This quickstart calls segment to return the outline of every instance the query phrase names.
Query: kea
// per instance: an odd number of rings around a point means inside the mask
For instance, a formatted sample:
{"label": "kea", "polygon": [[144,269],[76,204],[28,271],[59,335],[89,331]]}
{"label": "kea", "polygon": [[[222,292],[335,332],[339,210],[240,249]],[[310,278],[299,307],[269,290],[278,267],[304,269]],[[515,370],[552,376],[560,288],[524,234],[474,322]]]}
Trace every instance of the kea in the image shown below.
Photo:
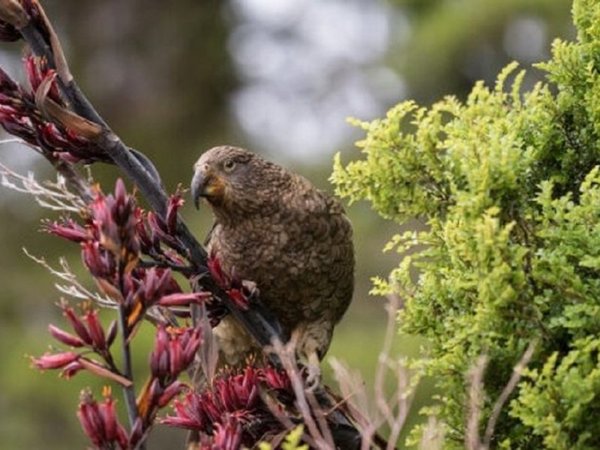
{"label": "kea", "polygon": [[[260,299],[279,321],[286,335],[294,339],[297,355],[308,369],[308,381],[315,382],[319,375],[319,363],[329,348],[334,328],[348,308],[353,294],[354,260],[351,224],[338,200],[317,188],[305,178],[244,149],[231,146],[219,146],[206,151],[195,164],[191,192],[196,208],[203,197],[210,206],[216,220],[207,241],[207,249],[219,262],[224,273],[251,282],[256,286]],[[216,327],[214,332],[219,344],[221,358],[229,365],[239,365],[258,350],[250,337],[233,316],[226,316]]]}

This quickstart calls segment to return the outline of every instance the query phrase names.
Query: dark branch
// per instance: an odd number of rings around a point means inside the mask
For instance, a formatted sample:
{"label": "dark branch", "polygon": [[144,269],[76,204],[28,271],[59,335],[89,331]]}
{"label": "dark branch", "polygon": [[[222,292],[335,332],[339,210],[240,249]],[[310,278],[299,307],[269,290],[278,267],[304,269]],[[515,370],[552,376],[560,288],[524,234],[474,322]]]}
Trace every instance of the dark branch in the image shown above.
{"label": "dark branch", "polygon": [[[57,71],[58,75],[57,82],[66,102],[75,114],[99,126],[94,141],[126,175],[131,180],[137,185],[142,195],[161,219],[165,219],[168,197],[161,184],[158,172],[150,160],[140,152],[128,148],[112,130],[95,109],[81,90],[70,73],[57,37],[40,4],[38,5],[42,18],[43,30],[39,22],[29,20],[25,26],[17,27],[35,55],[46,59],[49,67]],[[244,311],[240,310],[220,287],[209,276],[206,264],[207,254],[182,220],[178,218],[176,230],[178,237],[188,254],[187,256],[197,272],[202,288],[210,291],[245,328],[263,348],[276,339],[282,340],[283,336],[281,328],[274,316],[268,312],[258,300],[251,308]],[[78,128],[73,117],[53,117],[70,128]]]}

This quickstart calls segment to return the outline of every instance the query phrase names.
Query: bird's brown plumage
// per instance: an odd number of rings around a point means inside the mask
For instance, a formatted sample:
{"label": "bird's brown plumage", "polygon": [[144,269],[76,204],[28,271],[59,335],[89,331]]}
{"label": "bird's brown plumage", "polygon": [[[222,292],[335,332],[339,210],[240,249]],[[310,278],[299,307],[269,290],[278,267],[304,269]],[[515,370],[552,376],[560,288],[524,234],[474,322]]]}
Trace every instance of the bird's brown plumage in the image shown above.
{"label": "bird's brown plumage", "polygon": [[[346,310],[352,297],[354,262],[351,225],[338,201],[312,185],[306,178],[291,172],[248,151],[230,146],[220,146],[212,149],[203,154],[195,165],[192,193],[196,202],[199,197],[205,197],[214,212],[215,222],[208,244],[209,250],[215,253],[225,272],[256,283],[261,299],[280,321],[285,331],[298,339],[298,353],[310,364],[317,364],[328,350],[334,327]],[[225,359],[229,364],[237,364],[254,349],[251,340],[231,317],[227,317],[215,330]]]}

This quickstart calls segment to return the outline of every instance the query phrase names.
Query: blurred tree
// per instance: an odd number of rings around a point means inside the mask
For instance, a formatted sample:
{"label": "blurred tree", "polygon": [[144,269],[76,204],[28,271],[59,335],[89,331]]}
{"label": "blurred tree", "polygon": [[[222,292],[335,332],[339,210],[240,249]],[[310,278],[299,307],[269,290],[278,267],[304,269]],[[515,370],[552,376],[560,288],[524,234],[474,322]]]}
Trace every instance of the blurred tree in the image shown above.
{"label": "blurred tree", "polygon": [[[391,0],[407,14],[412,29],[401,48],[395,48],[390,57],[394,65],[406,81],[408,97],[426,104],[444,95],[451,94],[463,97],[469,92],[474,82],[481,79],[491,84],[499,70],[515,58],[524,64],[540,61],[548,57],[551,39],[555,37],[569,37],[573,35],[573,28],[569,18],[570,0]],[[525,81],[524,87],[529,87],[539,79],[539,74],[530,74]]]}
{"label": "blurred tree", "polygon": [[227,129],[227,96],[236,83],[226,48],[228,30],[221,13],[223,3],[216,0],[199,2],[191,0],[180,1],[166,9],[162,2],[126,1],[111,0],[98,2],[88,1],[47,1],[47,9],[57,20],[70,47],[68,51],[74,70],[85,90],[128,143],[141,148],[156,162],[169,186],[182,180],[181,167],[190,167],[201,149],[223,139]]}

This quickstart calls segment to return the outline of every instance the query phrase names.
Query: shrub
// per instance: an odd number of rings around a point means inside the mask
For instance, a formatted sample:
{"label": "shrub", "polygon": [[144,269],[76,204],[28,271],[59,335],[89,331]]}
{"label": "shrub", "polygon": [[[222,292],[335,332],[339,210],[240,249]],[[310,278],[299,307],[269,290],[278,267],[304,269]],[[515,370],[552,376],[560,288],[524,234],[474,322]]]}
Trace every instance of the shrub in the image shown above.
{"label": "shrub", "polygon": [[486,398],[482,421],[507,382],[513,367],[531,341],[537,341],[536,352],[509,405],[501,414],[494,441],[500,448],[600,448],[596,419],[600,410],[600,337],[600,102],[600,3],[594,0],[574,0],[573,15],[578,32],[576,42],[554,41],[550,60],[535,67],[546,72],[546,81],[525,92],[522,88],[523,73],[514,62],[502,71],[493,89],[478,83],[464,102],[450,96],[425,109],[408,100],[392,108],[384,118],[368,123],[355,121],[367,134],[358,144],[365,156],[344,166],[337,157],[332,178],[339,194],[352,200],[367,199],[379,214],[401,224],[417,216],[426,226],[393,237],[386,248],[402,254],[400,265],[390,274],[389,281],[375,280],[375,292],[396,292],[407,300],[400,317],[402,332],[426,336],[431,344],[420,362],[435,379],[442,395],[427,413],[437,413],[444,422],[447,448],[463,448],[467,398],[466,373],[479,354],[485,353],[490,358],[485,378]]}

